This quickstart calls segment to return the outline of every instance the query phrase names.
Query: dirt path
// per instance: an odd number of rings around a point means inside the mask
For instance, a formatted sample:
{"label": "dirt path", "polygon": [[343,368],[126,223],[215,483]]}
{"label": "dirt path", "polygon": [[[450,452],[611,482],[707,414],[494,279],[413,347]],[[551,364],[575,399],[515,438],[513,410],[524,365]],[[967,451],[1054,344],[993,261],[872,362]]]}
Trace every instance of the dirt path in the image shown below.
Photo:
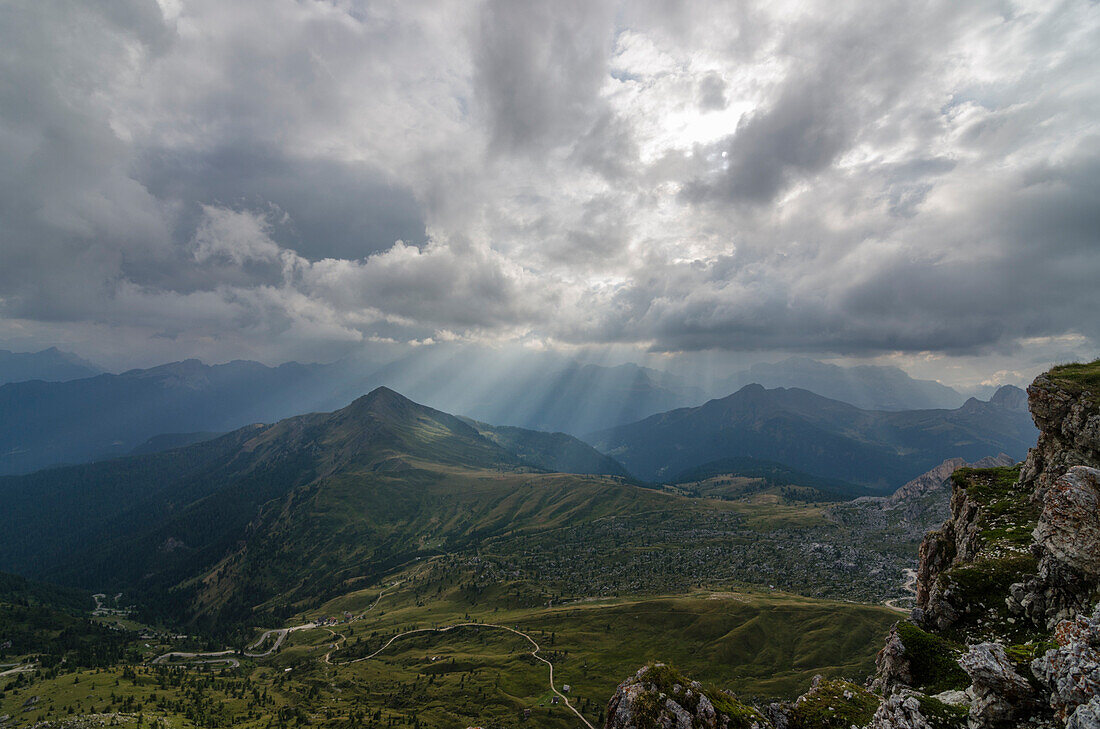
{"label": "dirt path", "polygon": [[[902,588],[909,592],[915,597],[917,593],[915,585],[917,578],[917,571],[911,568],[907,568],[903,571],[905,575],[905,581]],[[899,600],[908,598],[895,598],[884,601],[884,605],[892,609],[909,614],[912,610],[900,607],[894,604]]]}

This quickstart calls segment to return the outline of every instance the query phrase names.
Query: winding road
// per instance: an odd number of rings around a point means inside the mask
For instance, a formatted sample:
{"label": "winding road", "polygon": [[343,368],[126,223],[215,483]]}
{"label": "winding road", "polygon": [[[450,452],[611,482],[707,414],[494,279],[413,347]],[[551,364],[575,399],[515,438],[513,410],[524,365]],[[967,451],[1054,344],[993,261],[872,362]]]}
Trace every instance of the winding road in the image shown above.
{"label": "winding road", "polygon": [[[505,625],[470,622],[466,622],[439,628],[428,628],[412,630],[394,635],[381,647],[370,655],[341,662],[331,661],[332,654],[341,649],[341,643],[345,642],[346,636],[326,628],[335,640],[330,649],[322,658],[325,663],[335,666],[342,666],[373,659],[392,645],[395,641],[410,635],[428,633],[444,633],[461,628],[470,627],[504,630],[527,640],[533,648],[528,655],[547,665],[549,672],[549,689],[562,700],[563,705],[578,717],[588,729],[595,728],[554,684],[554,667],[551,661],[539,655],[541,647],[529,634]],[[242,653],[250,658],[263,658],[275,652],[291,632],[318,627],[315,622],[298,626],[267,630]],[[232,667],[239,667],[240,661],[236,658],[237,652],[232,650],[198,653],[182,652],[169,652],[152,659],[153,664],[162,664],[174,658],[185,659],[201,659],[197,663],[227,663]],[[375,601],[354,619],[359,620],[375,608],[386,594],[405,581],[397,581],[382,589]],[[278,636],[274,644],[265,652],[252,652],[273,635]],[[439,558],[434,556],[428,562]]]}
{"label": "winding road", "polygon": [[394,635],[381,647],[369,655],[359,658],[337,663],[333,663],[329,658],[333,652],[338,649],[335,643],[331,652],[325,655],[325,661],[337,666],[350,664],[368,660],[374,658],[383,652],[399,639],[410,635],[428,633],[443,633],[466,627],[486,628],[503,630],[512,633],[525,639],[533,646],[533,650],[529,653],[533,658],[546,664],[549,669],[549,689],[560,698],[564,705],[571,711],[590,729],[595,729],[591,723],[571,704],[566,696],[557,690],[554,684],[554,667],[551,661],[537,654],[542,650],[539,645],[530,635],[519,630],[505,625],[470,622],[466,622],[440,628],[427,628],[408,631]]}
{"label": "winding road", "polygon": [[[315,622],[288,628],[273,629],[265,631],[257,641],[247,647],[241,655],[251,658],[259,658],[268,656],[275,652],[285,640],[287,635],[292,632],[316,627]],[[226,663],[235,668],[240,665],[240,660],[232,656],[238,655],[238,651],[230,650],[211,652],[185,652],[173,651],[158,656],[150,662],[154,664],[162,664],[174,659],[202,659],[196,663]],[[278,636],[274,644],[267,650],[263,652],[251,652],[266,641],[272,635]]]}
{"label": "winding road", "polygon": [[[918,594],[915,586],[917,578],[917,571],[911,568],[907,568],[903,570],[906,579],[902,587],[909,592],[915,597]],[[900,599],[909,599],[907,598],[892,598],[884,601],[884,605],[892,609],[910,614],[911,610],[907,608],[900,607],[894,604]]]}
{"label": "winding road", "polygon": [[[254,658],[265,657],[275,652],[282,644],[290,632],[317,627],[316,623],[308,623],[303,625],[286,628],[274,629],[265,631],[256,642],[247,647],[243,654],[247,657]],[[278,636],[275,642],[267,651],[261,652],[252,652],[266,641],[273,634]]]}
{"label": "winding road", "polygon": [[150,663],[157,664],[163,664],[175,658],[182,659],[193,659],[200,658],[204,659],[195,662],[204,664],[215,663],[226,663],[233,667],[239,667],[240,661],[235,656],[236,652],[231,650],[226,651],[198,653],[194,652],[171,652],[160,655],[153,659]]}

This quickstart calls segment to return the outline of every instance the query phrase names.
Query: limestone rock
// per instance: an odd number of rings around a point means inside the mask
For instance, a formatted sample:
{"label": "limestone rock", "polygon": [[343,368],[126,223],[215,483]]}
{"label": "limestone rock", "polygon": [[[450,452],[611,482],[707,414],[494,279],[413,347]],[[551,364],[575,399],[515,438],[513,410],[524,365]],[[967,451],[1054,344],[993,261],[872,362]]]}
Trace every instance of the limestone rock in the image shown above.
{"label": "limestone rock", "polygon": [[966,706],[968,709],[972,702],[971,696],[964,691],[952,690],[948,690],[932,696],[931,698],[935,699],[945,704],[953,706]]}
{"label": "limestone rock", "polygon": [[895,623],[888,635],[885,645],[876,656],[876,676],[871,689],[888,697],[898,689],[910,686],[912,682],[909,660]]}
{"label": "limestone rock", "polygon": [[1086,610],[1092,603],[1100,586],[1100,469],[1084,466],[1075,466],[1053,481],[1043,492],[1043,509],[1034,534],[1033,550],[1039,557],[1038,575],[1012,586],[1008,605],[1013,612],[1023,615],[1040,627],[1049,629],[1061,621]]}
{"label": "limestone rock", "polygon": [[605,729],[765,729],[768,725],[763,715],[754,709],[722,693],[721,710],[716,706],[717,698],[708,695],[699,682],[690,681],[674,669],[660,663],[644,666],[631,678],[619,685],[608,705]]}
{"label": "limestone rock", "polygon": [[1070,469],[1054,483],[1044,496],[1042,515],[1034,533],[1035,540],[1043,548],[1044,556],[1058,561],[1094,577],[1100,577],[1100,470],[1084,466],[1077,466]]}
{"label": "limestone rock", "polygon": [[1066,723],[1066,729],[1100,729],[1100,698],[1093,697],[1089,703],[1079,706]]}
{"label": "limestone rock", "polygon": [[916,696],[910,693],[899,693],[891,696],[880,706],[869,725],[868,729],[934,729],[922,712],[920,703]]}
{"label": "limestone rock", "polygon": [[928,697],[912,691],[902,691],[889,697],[878,709],[866,729],[967,729],[967,713],[964,709],[942,701],[937,697]]}
{"label": "limestone rock", "polygon": [[1100,467],[1100,413],[1092,402],[1089,393],[1073,394],[1061,387],[1046,374],[1039,376],[1028,388],[1029,409],[1040,433],[1036,447],[1030,450],[1021,473],[1021,482],[1031,487],[1037,500],[1042,500],[1046,490],[1071,467],[1081,465]]}
{"label": "limestone rock", "polygon": [[1100,604],[1091,616],[1078,615],[1075,619],[1062,621],[1055,629],[1054,637],[1058,647],[1033,660],[1031,666],[1036,678],[1050,690],[1049,702],[1059,718],[1064,720],[1074,714],[1077,709],[1100,699],[1100,613]]}
{"label": "limestone rock", "polygon": [[920,546],[918,571],[916,584],[917,596],[917,607],[912,617],[915,621],[930,629],[943,630],[949,628],[958,620],[960,609],[955,603],[954,597],[937,579],[941,573],[953,566],[973,560],[981,548],[980,505],[968,495],[965,489],[954,487],[951,500],[951,518],[938,530],[927,534]]}
{"label": "limestone rock", "polygon": [[970,722],[972,727],[994,726],[1010,721],[1018,715],[1027,712],[1035,703],[1034,690],[1026,679],[1018,674],[1008,659],[1004,646],[997,643],[980,643],[972,646],[959,662],[972,680],[970,691],[973,696],[970,712]]}

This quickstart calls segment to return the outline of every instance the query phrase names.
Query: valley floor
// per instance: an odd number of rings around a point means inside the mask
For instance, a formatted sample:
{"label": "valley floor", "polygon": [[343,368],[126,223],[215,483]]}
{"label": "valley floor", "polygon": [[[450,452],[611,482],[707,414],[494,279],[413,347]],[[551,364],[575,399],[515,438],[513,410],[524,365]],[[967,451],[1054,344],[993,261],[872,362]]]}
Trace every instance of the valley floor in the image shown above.
{"label": "valley floor", "polygon": [[141,663],[73,672],[40,671],[0,683],[0,726],[84,726],[68,722],[71,716],[111,715],[95,721],[178,727],[253,726],[564,727],[601,726],[605,706],[619,679],[648,661],[662,660],[703,675],[746,698],[790,697],[803,690],[814,674],[857,676],[873,671],[873,656],[898,613],[882,607],[816,599],[759,589],[692,590],[686,594],[567,598],[528,580],[501,575],[492,560],[453,556],[420,561],[388,577],[381,585],[347,594],[298,616],[296,629],[260,636],[243,653],[204,656],[147,640],[139,644]]}

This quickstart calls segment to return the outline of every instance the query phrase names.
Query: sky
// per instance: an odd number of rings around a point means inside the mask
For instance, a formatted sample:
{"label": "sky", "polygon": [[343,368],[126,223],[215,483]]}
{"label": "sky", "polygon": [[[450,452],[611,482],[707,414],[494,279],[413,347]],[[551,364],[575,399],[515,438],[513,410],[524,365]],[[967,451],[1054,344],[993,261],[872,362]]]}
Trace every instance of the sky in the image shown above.
{"label": "sky", "polygon": [[532,0],[358,2],[349,0],[8,0],[0,8],[0,346],[24,351],[56,344],[114,369],[185,358],[326,361],[357,352],[396,353],[440,343],[525,348],[658,364],[724,367],[795,354],[833,361],[893,364],[948,383],[1019,382],[1052,362],[1098,356],[1100,338],[1100,5],[1087,1],[993,2],[755,2]]}

